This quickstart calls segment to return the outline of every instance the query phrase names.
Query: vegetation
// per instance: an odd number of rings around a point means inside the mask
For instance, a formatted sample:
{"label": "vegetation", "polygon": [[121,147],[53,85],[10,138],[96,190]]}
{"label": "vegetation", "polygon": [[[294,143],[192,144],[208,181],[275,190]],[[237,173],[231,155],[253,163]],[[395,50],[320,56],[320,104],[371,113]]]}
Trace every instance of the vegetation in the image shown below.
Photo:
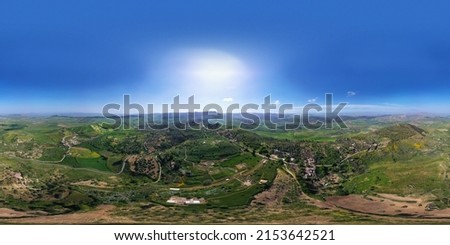
{"label": "vegetation", "polygon": [[[165,130],[137,130],[137,120],[131,120],[131,130],[112,129],[107,122],[100,118],[55,117],[3,118],[0,122],[0,206],[29,214],[37,211],[54,214],[89,212],[103,204],[114,205],[117,216],[126,216],[140,222],[149,222],[146,212],[150,212],[157,219],[179,219],[179,223],[196,221],[204,212],[210,216],[204,219],[212,223],[230,221],[230,217],[236,217],[237,222],[252,221],[293,219],[296,214],[326,218],[338,223],[355,222],[380,222],[354,213],[337,209],[323,210],[311,204],[355,195],[371,198],[386,195],[394,195],[398,198],[419,198],[424,201],[423,209],[438,209],[444,213],[450,205],[450,182],[448,175],[450,168],[450,120],[445,118],[350,118],[347,122],[349,129],[272,131],[262,128],[252,131],[239,129],[197,130],[180,130],[173,128]],[[181,200],[199,200],[200,204],[191,205],[166,203],[172,197],[186,198]],[[276,207],[277,212],[268,211],[267,207]]]}

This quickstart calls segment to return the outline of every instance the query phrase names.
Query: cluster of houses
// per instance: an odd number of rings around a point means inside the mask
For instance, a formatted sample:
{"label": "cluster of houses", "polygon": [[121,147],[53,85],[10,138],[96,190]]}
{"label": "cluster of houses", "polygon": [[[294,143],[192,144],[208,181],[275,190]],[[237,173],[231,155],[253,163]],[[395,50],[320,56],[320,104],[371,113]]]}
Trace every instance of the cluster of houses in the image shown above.
{"label": "cluster of houses", "polygon": [[169,204],[180,205],[194,205],[203,204],[206,202],[204,198],[188,198],[184,197],[172,196],[165,202]]}
{"label": "cluster of houses", "polygon": [[[206,200],[203,198],[195,198],[197,197],[189,198],[176,196],[172,196],[165,202],[169,204],[180,205],[195,205],[202,204],[206,203]],[[169,189],[172,193],[176,193],[180,191],[180,188],[171,188]]]}

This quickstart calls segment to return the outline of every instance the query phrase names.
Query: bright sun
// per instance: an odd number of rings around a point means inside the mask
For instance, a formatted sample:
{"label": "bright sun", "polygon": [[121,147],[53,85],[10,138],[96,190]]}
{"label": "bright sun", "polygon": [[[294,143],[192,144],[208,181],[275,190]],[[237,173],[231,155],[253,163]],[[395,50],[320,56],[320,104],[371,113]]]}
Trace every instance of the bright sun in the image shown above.
{"label": "bright sun", "polygon": [[227,98],[227,100],[238,97],[248,87],[253,76],[247,63],[242,59],[227,52],[215,49],[184,49],[171,52],[167,57],[163,65],[170,75],[171,86],[170,89],[186,96],[195,95],[197,98],[212,99],[210,98],[219,99]]}
{"label": "bright sun", "polygon": [[228,53],[219,50],[211,49],[202,49],[200,50],[191,50],[179,53],[177,58],[178,62],[179,80],[184,82],[187,87],[186,90],[190,90],[198,94],[206,93],[211,94],[218,94],[231,92],[236,89],[242,87],[249,77],[249,70],[242,60]]}
{"label": "bright sun", "polygon": [[237,83],[245,79],[247,75],[247,71],[242,61],[226,53],[215,51],[203,51],[188,57],[185,69],[186,74],[189,79],[195,81],[202,83],[202,85],[209,85],[226,87]]}

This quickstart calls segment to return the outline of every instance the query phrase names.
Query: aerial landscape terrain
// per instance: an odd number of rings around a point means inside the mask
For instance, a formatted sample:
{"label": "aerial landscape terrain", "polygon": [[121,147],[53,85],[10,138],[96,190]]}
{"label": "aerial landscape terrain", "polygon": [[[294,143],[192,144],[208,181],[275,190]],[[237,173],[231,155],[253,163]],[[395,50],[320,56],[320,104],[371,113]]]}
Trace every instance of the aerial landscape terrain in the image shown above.
{"label": "aerial landscape terrain", "polygon": [[261,126],[254,130],[230,128],[187,130],[172,128],[164,130],[139,130],[136,119],[130,129],[112,128],[111,122],[101,117],[35,116],[15,116],[1,117],[0,126],[0,223],[143,223],[156,224],[163,223],[190,224],[194,223],[235,224],[269,223],[274,224],[381,223],[446,223],[450,221],[450,179],[450,117],[406,116],[346,117],[347,129],[293,130],[268,130]]}
{"label": "aerial landscape terrain", "polygon": [[24,0],[20,1],[0,1],[0,224],[189,224],[253,225],[268,224],[450,224],[450,1],[384,0],[371,1],[349,0],[260,0],[256,1],[210,0],[106,0],[87,1]]}

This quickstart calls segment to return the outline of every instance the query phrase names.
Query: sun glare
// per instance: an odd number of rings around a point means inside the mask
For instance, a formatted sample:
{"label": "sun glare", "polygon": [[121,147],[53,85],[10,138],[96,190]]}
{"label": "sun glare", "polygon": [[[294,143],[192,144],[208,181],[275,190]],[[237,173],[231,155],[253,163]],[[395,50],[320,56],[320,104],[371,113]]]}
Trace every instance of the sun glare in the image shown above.
{"label": "sun glare", "polygon": [[228,54],[216,51],[214,52],[208,51],[210,52],[201,52],[192,56],[187,59],[185,70],[185,74],[189,80],[200,82],[203,86],[208,84],[216,86],[221,86],[225,87],[244,81],[247,74],[245,66],[242,61]]}
{"label": "sun glare", "polygon": [[163,63],[163,69],[169,76],[171,91],[187,96],[194,95],[199,99],[201,98],[212,102],[218,100],[223,101],[224,98],[236,98],[243,94],[250,85],[254,75],[249,65],[249,61],[230,53],[216,49],[191,49],[182,49],[174,50],[167,55]]}

